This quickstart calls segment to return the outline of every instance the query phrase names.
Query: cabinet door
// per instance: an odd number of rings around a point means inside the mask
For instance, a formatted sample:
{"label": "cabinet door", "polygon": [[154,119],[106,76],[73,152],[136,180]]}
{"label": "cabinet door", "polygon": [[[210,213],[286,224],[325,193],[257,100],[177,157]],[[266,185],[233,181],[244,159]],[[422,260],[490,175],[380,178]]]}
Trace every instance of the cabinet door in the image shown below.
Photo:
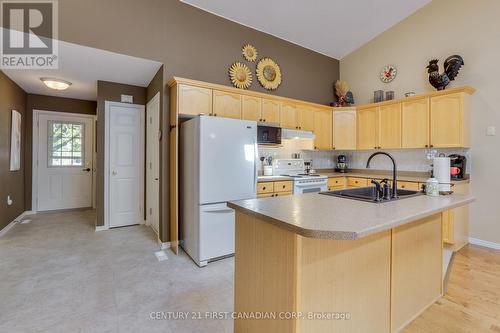
{"label": "cabinet door", "polygon": [[356,110],[349,110],[347,111],[333,111],[333,145],[335,149],[340,150],[356,150]]}
{"label": "cabinet door", "polygon": [[218,91],[214,89],[213,94],[213,116],[228,118],[241,119],[242,112],[242,108],[241,95],[232,93]]}
{"label": "cabinet door", "polygon": [[262,99],[262,116],[263,122],[275,124],[279,125],[280,123],[280,102],[272,100],[264,99]]}
{"label": "cabinet door", "polygon": [[242,96],[242,119],[246,120],[257,121],[262,121],[261,112],[261,99],[257,97],[247,96]]}
{"label": "cabinet door", "polygon": [[404,102],[402,106],[402,148],[425,148],[429,146],[429,98],[422,98],[414,101]]}
{"label": "cabinet door", "polygon": [[179,98],[178,107],[178,113],[182,115],[197,115],[201,114],[210,115],[212,112],[212,90],[204,88],[196,87],[182,84],[178,86],[178,100]]}
{"label": "cabinet door", "polygon": [[401,103],[396,103],[389,105],[381,106],[379,110],[379,148],[388,149],[401,148]]}
{"label": "cabinet door", "polygon": [[297,129],[298,125],[297,124],[297,111],[296,106],[295,104],[287,103],[285,103],[285,102],[281,104],[281,127],[284,128],[293,129]]}
{"label": "cabinet door", "polygon": [[297,126],[302,130],[309,131],[313,131],[314,129],[314,115],[315,109],[305,106],[298,106],[297,109]]}
{"label": "cabinet door", "polygon": [[333,115],[331,110],[319,110],[319,109],[314,112],[314,132],[316,137],[314,143],[315,149],[322,150],[328,150],[332,149],[332,131],[333,121],[332,119]]}
{"label": "cabinet door", "polygon": [[377,106],[372,108],[357,110],[357,149],[378,149],[378,110]]}
{"label": "cabinet door", "polygon": [[431,97],[430,102],[430,144],[434,147],[461,147],[464,145],[463,138],[463,97],[462,93],[454,93],[456,94],[442,95],[444,96]]}

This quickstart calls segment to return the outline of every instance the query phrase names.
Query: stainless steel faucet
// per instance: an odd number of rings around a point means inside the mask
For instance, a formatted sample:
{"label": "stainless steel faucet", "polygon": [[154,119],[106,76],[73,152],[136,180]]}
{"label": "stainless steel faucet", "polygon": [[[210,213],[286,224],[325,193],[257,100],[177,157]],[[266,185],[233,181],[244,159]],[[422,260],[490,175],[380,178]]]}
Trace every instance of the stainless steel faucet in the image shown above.
{"label": "stainless steel faucet", "polygon": [[374,152],[369,158],[366,165],[366,168],[370,168],[370,163],[373,157],[377,156],[378,155],[384,155],[390,158],[392,162],[393,166],[393,172],[392,189],[391,198],[396,199],[398,198],[397,191],[397,169],[395,159],[389,154],[385,152]]}

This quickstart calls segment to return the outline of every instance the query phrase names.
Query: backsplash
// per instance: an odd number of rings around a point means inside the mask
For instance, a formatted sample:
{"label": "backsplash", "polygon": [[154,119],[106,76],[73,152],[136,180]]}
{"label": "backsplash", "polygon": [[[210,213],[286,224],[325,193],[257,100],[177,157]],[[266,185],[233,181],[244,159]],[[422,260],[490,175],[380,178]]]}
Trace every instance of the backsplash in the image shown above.
{"label": "backsplash", "polygon": [[[334,168],[337,160],[337,156],[343,154],[348,157],[349,168],[354,169],[362,169],[366,168],[366,162],[374,150],[360,151],[313,151],[313,140],[283,140],[283,145],[280,147],[259,147],[259,156],[271,156],[275,159],[292,158],[292,153],[301,153],[303,159],[308,160],[313,160],[313,169],[330,169]],[[426,149],[406,149],[402,150],[386,150],[396,159],[398,170],[403,171],[412,171],[427,172],[431,170],[431,160],[427,157],[434,150]],[[458,154],[466,156],[467,160],[467,173],[471,173],[471,154],[469,149],[457,148],[449,148],[445,149],[434,149],[436,156],[443,152],[447,156],[451,154]],[[371,168],[379,170],[392,170],[392,162],[387,158],[380,156],[373,159],[371,163]]]}

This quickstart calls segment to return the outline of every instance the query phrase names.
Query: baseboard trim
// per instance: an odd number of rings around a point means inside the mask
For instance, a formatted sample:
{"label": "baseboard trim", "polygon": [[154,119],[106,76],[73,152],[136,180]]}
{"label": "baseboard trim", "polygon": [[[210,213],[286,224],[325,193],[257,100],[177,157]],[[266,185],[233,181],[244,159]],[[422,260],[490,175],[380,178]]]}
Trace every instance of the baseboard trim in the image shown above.
{"label": "baseboard trim", "polygon": [[162,250],[169,249],[171,247],[171,243],[170,242],[166,242],[164,243],[160,242],[159,245],[160,243],[160,249]]}
{"label": "baseboard trim", "polygon": [[469,239],[469,243],[475,245],[481,246],[497,250],[500,250],[500,244],[475,238],[470,237]]}
{"label": "baseboard trim", "polygon": [[1,237],[8,233],[7,232],[11,229],[26,216],[35,214],[35,212],[31,211],[25,211],[21,214],[6,226],[1,230],[0,231],[0,237]]}
{"label": "baseboard trim", "polygon": [[96,232],[104,231],[110,229],[106,226],[96,226],[95,229]]}

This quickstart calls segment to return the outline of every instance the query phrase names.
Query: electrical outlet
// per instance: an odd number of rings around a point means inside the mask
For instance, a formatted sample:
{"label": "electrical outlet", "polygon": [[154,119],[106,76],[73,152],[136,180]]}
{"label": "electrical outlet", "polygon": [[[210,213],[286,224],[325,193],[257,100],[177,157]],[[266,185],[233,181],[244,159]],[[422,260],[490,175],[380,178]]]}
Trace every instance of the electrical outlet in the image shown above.
{"label": "electrical outlet", "polygon": [[496,134],[496,127],[494,126],[488,126],[486,130],[486,135],[489,136],[495,136]]}
{"label": "electrical outlet", "polygon": [[11,199],[10,195],[8,195],[7,200],[7,205],[10,206],[13,204],[13,200]]}

